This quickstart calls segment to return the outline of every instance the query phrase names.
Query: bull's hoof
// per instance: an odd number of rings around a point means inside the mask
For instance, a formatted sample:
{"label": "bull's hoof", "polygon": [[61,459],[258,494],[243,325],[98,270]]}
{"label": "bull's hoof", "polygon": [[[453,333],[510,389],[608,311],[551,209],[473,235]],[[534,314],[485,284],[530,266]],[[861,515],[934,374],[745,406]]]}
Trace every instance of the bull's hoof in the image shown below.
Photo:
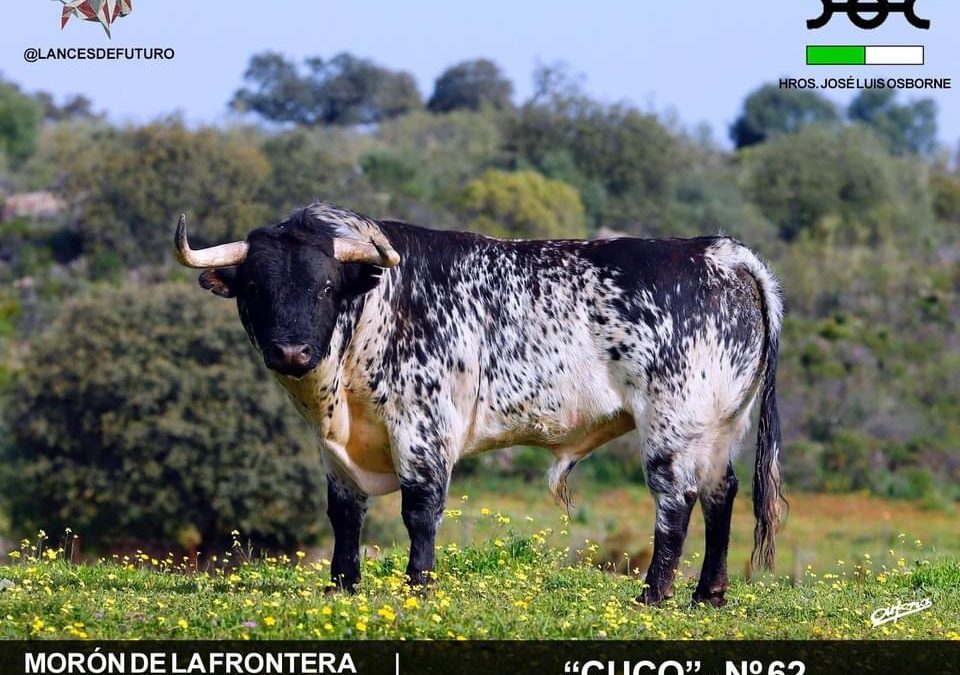
{"label": "bull's hoof", "polygon": [[349,582],[342,582],[332,581],[327,584],[324,590],[324,595],[329,596],[339,593],[356,594],[359,583],[359,580]]}
{"label": "bull's hoof", "polygon": [[698,592],[693,593],[692,605],[708,605],[717,608],[724,607],[727,603],[724,596],[724,591],[702,594]]}
{"label": "bull's hoof", "polygon": [[433,572],[412,572],[408,571],[407,576],[407,584],[411,589],[425,592],[430,589],[435,582],[435,576]]}
{"label": "bull's hoof", "polygon": [[660,592],[655,590],[650,587],[645,587],[640,595],[636,599],[637,603],[653,607],[659,607],[666,601],[673,597],[672,589],[665,592]]}
{"label": "bull's hoof", "polygon": [[693,605],[703,604],[718,608],[726,605],[725,594],[729,588],[729,583],[726,579],[722,579],[711,584],[700,583],[694,592],[692,602]]}

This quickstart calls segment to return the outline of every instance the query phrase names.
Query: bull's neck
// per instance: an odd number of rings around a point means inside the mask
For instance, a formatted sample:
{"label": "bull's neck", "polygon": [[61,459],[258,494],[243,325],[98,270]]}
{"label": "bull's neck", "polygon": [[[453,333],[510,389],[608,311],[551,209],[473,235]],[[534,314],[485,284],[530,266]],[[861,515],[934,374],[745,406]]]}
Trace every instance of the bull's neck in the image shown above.
{"label": "bull's neck", "polygon": [[[377,331],[377,322],[387,315],[385,309],[390,286],[386,272],[382,283],[363,296],[350,300],[338,315],[327,352],[315,369],[299,380],[282,376],[277,378],[297,404],[304,417],[316,427],[322,437],[336,435],[339,419],[345,413],[346,390],[360,391],[367,387],[361,368],[354,367],[363,359],[383,357],[366,353],[376,341],[364,339],[366,331]],[[389,281],[395,283],[399,275],[398,271],[391,270]]]}

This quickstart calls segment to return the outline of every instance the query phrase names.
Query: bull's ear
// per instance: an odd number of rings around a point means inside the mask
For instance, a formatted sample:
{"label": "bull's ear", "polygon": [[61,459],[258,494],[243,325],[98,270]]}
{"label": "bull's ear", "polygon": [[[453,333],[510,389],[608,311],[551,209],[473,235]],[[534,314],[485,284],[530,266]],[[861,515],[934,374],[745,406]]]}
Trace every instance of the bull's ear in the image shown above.
{"label": "bull's ear", "polygon": [[222,268],[218,269],[208,269],[202,272],[199,277],[199,285],[203,288],[210,291],[216,295],[226,298],[231,298],[236,296],[235,282],[236,272],[233,268]]}
{"label": "bull's ear", "polygon": [[348,263],[344,265],[343,290],[350,295],[360,295],[368,292],[376,287],[381,278],[382,268],[373,265]]}

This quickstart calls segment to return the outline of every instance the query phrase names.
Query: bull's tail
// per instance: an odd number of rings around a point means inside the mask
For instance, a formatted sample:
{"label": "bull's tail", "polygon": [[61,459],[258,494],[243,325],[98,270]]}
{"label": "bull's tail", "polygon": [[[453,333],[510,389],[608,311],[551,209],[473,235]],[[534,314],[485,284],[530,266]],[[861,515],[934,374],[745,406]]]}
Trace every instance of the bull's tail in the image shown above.
{"label": "bull's tail", "polygon": [[756,521],[751,566],[773,570],[776,550],[775,537],[781,518],[781,506],[787,504],[782,496],[780,462],[781,438],[780,420],[776,398],[776,375],[783,310],[783,298],[780,284],[765,263],[748,249],[731,239],[722,236],[714,244],[710,253],[715,260],[730,269],[742,268],[749,272],[759,289],[765,334],[762,362],[762,381],[759,393],[760,401],[759,422],[753,488],[753,504]]}
{"label": "bull's tail", "polygon": [[781,521],[782,505],[786,504],[782,494],[780,461],[781,441],[780,419],[776,397],[776,379],[780,336],[783,308],[783,299],[779,283],[764,263],[749,253],[744,262],[759,287],[762,300],[762,309],[766,332],[763,359],[763,380],[759,394],[760,400],[759,420],[753,486],[753,506],[756,521],[751,566],[774,570],[776,548],[775,537]]}
{"label": "bull's tail", "polygon": [[780,523],[782,502],[780,460],[781,438],[780,420],[776,398],[776,377],[779,334],[768,334],[766,348],[764,377],[760,397],[760,408],[753,488],[753,505],[756,522],[754,536],[754,545],[751,562],[754,567],[760,566],[770,570],[774,569],[776,547],[775,536]]}

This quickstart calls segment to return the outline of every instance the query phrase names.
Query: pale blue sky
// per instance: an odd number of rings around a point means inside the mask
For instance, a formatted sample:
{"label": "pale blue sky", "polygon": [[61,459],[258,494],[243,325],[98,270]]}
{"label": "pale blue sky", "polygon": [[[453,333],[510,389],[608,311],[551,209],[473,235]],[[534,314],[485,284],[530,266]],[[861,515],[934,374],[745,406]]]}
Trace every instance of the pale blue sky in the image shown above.
{"label": "pale blue sky", "polygon": [[[426,97],[436,77],[448,64],[482,55],[496,60],[514,81],[519,99],[529,94],[535,63],[563,61],[585,76],[588,93],[606,101],[629,100],[642,108],[675,114],[687,129],[706,121],[723,142],[745,94],[762,83],[784,76],[800,77],[837,75],[953,77],[956,81],[954,90],[923,93],[939,102],[941,139],[954,148],[960,140],[960,1],[918,0],[918,14],[933,21],[931,31],[913,30],[900,14],[892,14],[884,26],[874,31],[856,30],[844,15],[838,15],[821,31],[806,31],[805,20],[820,14],[820,0],[621,0],[485,0],[481,3],[415,0],[325,2],[313,0],[134,0],[134,14],[117,22],[111,44],[97,25],[72,21],[62,33],[59,28],[59,3],[48,0],[7,1],[0,29],[0,73],[30,90],[45,89],[59,96],[83,92],[116,121],[142,121],[179,110],[193,123],[228,122],[227,102],[240,84],[250,54],[274,49],[296,59],[349,51],[394,68],[412,71]],[[920,68],[810,68],[803,65],[805,44],[925,44],[928,65]],[[171,46],[178,52],[174,62],[23,62],[25,47],[99,46]],[[847,101],[850,95],[831,93],[833,100]]]}

